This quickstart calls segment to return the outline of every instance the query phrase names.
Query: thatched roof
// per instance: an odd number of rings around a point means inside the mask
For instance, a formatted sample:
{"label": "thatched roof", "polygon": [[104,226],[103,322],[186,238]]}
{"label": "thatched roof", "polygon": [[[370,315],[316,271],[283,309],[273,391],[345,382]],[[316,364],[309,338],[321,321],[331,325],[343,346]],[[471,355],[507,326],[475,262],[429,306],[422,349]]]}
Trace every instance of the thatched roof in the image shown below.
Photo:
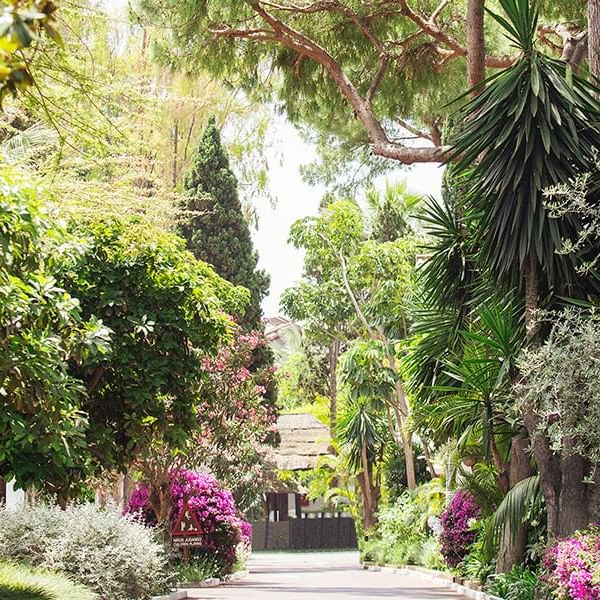
{"label": "thatched roof", "polygon": [[329,429],[315,417],[310,414],[284,414],[279,416],[277,426],[281,439],[280,446],[275,449],[274,456],[278,470],[302,470],[315,468],[319,457],[332,454],[330,443]]}

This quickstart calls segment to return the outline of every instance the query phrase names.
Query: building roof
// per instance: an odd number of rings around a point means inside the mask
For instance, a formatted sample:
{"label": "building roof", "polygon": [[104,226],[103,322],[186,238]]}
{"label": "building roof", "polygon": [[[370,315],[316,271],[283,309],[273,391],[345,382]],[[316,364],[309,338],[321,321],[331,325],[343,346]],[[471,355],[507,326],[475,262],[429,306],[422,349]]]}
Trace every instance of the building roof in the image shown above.
{"label": "building roof", "polygon": [[329,429],[314,416],[306,413],[300,414],[283,414],[278,417],[277,426],[281,439],[280,446],[274,450],[274,458],[279,470],[303,470],[315,468],[320,457],[332,454]]}

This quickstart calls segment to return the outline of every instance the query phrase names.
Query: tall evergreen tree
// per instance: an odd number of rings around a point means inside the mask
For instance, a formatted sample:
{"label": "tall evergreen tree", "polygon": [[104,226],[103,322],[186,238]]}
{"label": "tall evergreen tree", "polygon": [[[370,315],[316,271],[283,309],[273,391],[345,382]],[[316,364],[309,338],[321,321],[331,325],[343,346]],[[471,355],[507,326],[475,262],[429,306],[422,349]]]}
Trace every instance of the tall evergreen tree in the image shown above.
{"label": "tall evergreen tree", "polygon": [[265,271],[257,269],[258,256],[253,246],[248,224],[243,214],[237,187],[237,180],[230,168],[228,156],[223,144],[215,119],[211,118],[200,140],[191,170],[186,177],[184,183],[186,194],[185,208],[190,211],[190,216],[181,226],[181,234],[187,241],[188,249],[199,259],[211,263],[218,274],[232,283],[246,287],[251,293],[251,301],[240,323],[246,329],[261,328],[261,301],[268,291],[269,277]]}

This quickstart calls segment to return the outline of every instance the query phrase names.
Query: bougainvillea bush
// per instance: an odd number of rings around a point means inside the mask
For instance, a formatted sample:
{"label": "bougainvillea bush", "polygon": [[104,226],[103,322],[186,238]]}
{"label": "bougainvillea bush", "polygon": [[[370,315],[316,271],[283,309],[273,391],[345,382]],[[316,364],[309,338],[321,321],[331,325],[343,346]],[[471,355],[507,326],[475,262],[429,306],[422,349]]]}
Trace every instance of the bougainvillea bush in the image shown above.
{"label": "bougainvillea bush", "polygon": [[440,516],[440,522],[442,529],[440,536],[441,552],[446,562],[449,567],[456,567],[468,553],[477,535],[477,531],[473,527],[475,521],[481,517],[481,508],[471,493],[464,490],[459,490],[454,495],[448,507]]}
{"label": "bougainvillea bush", "polygon": [[[198,556],[210,556],[218,561],[221,575],[231,573],[237,557],[238,550],[250,544],[251,526],[242,519],[237,509],[231,492],[223,488],[213,476],[188,470],[182,470],[172,477],[171,490],[172,509],[170,516],[170,522],[172,527],[186,500],[190,508],[195,514],[204,533],[201,537],[201,546],[192,553]],[[142,519],[151,524],[156,523],[156,518],[148,502],[148,487],[139,483],[132,494],[127,507],[127,512],[139,515]]]}
{"label": "bougainvillea bush", "polygon": [[587,530],[578,532],[572,537],[557,542],[547,553],[544,559],[544,566],[548,573],[544,578],[547,584],[552,588],[553,596],[561,600],[600,600],[600,526],[597,525]]}

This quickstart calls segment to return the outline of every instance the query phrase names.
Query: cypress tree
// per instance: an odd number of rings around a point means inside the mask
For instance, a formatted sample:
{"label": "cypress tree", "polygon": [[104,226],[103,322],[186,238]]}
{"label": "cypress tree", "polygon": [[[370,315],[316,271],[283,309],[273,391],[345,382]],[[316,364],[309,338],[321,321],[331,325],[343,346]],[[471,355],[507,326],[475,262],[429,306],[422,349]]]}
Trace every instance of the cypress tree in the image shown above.
{"label": "cypress tree", "polygon": [[190,171],[184,179],[185,209],[190,210],[190,215],[181,226],[180,233],[187,241],[188,248],[195,257],[212,265],[218,274],[232,283],[243,286],[250,290],[251,300],[241,320],[244,329],[262,329],[261,319],[262,315],[261,301],[268,291],[269,277],[265,271],[257,269],[258,255],[254,249],[247,221],[244,216],[239,198],[236,178],[229,166],[228,154],[222,144],[220,133],[214,118],[211,118],[202,136]]}

